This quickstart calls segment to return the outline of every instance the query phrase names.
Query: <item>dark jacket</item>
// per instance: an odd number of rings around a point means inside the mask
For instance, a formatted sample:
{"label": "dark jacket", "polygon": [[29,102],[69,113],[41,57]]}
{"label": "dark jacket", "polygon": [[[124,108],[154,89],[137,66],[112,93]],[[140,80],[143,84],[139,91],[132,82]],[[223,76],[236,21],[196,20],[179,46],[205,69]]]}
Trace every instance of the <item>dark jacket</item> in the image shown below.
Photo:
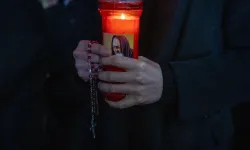
{"label": "dark jacket", "polygon": [[43,89],[46,77],[48,56],[46,37],[44,34],[43,23],[43,11],[39,4],[32,0],[9,0],[1,2],[0,9],[1,27],[0,31],[1,35],[0,49],[1,53],[0,58],[0,119],[0,150],[17,150],[26,149],[28,150],[41,149],[45,142],[45,111],[46,104],[43,98]]}
{"label": "dark jacket", "polygon": [[250,22],[250,3],[246,0],[242,0],[238,1],[234,0],[211,1],[183,0],[179,7],[180,11],[174,21],[174,28],[169,33],[169,35],[175,35],[174,37],[170,36],[165,37],[166,43],[165,51],[161,51],[157,60],[162,65],[166,64],[164,54],[168,53],[170,60],[167,64],[173,69],[178,89],[179,117],[185,120],[195,119],[200,116],[209,115],[215,112],[232,107],[240,102],[249,101],[250,95],[247,88],[250,83],[249,76],[250,72],[249,67],[250,63],[248,57],[250,54],[249,50]]}
{"label": "dark jacket", "polygon": [[[152,59],[160,64],[163,70],[164,82],[164,92],[159,106],[154,109],[155,111],[163,109],[166,114],[159,117],[160,112],[151,118],[161,118],[151,127],[160,136],[164,137],[162,145],[170,149],[188,149],[192,150],[199,149],[226,149],[232,138],[233,128],[230,111],[232,107],[241,102],[249,101],[250,97],[248,88],[250,84],[249,76],[250,72],[249,68],[250,66],[249,58],[250,54],[250,47],[249,43],[250,35],[250,2],[246,0],[180,0],[173,3],[164,1],[160,2],[146,1],[149,7],[158,7],[151,15],[151,17],[142,19],[149,24],[143,27],[140,53]],[[176,111],[172,112],[175,116],[170,118],[169,110],[169,106],[176,106]],[[145,7],[145,13],[151,11]],[[155,129],[155,127],[162,127],[161,129]],[[153,17],[153,23],[150,24],[151,20]],[[160,135],[163,131],[165,135]],[[160,142],[152,140],[156,143],[160,143]],[[149,37],[145,36],[150,33]],[[172,91],[176,91],[174,95]],[[163,128],[161,125],[164,122]],[[143,32],[148,31],[149,33]]]}

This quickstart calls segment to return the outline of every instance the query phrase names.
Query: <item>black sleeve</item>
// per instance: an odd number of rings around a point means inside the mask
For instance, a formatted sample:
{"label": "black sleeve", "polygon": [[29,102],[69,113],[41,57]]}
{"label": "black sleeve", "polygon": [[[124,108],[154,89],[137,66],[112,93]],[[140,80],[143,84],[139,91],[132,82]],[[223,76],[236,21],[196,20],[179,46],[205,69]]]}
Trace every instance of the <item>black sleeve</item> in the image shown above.
{"label": "black sleeve", "polygon": [[0,53],[1,51],[0,60],[0,96],[8,95],[8,93],[15,89],[22,81],[29,73],[33,71],[35,64],[38,68],[38,64],[45,61],[48,58],[47,55],[45,39],[43,27],[43,13],[42,9],[36,1],[16,1],[7,1],[2,3],[0,8],[1,26],[1,32]]}
{"label": "black sleeve", "polygon": [[102,39],[101,28],[101,21],[97,6],[97,1],[92,0],[74,0],[66,6],[64,4],[60,3],[54,6],[47,9],[46,12],[47,21],[50,33],[53,48],[52,66],[51,67],[53,72],[60,72],[64,70],[64,72],[71,72],[76,70],[74,68],[73,51],[81,40],[96,40],[101,43]]}
{"label": "black sleeve", "polygon": [[178,89],[179,116],[183,119],[190,119],[201,116],[209,115],[227,108],[230,108],[237,103],[250,100],[249,86],[250,84],[250,32],[250,0],[228,0],[226,7],[223,26],[224,38],[224,49],[222,54],[215,55],[211,55],[207,57],[185,61],[171,62],[170,64],[173,69]]}

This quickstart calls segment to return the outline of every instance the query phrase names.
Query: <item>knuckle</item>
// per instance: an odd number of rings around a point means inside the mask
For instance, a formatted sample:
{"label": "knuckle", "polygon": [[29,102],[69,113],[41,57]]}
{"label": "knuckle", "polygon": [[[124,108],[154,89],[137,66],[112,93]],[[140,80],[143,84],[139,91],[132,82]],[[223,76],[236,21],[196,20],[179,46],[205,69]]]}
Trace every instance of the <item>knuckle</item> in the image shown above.
{"label": "knuckle", "polygon": [[114,55],[111,59],[111,63],[119,64],[118,63],[120,62],[120,58],[121,57],[117,56]]}
{"label": "knuckle", "polygon": [[145,62],[139,62],[138,65],[139,65],[139,69],[143,71],[145,70],[146,66]]}
{"label": "knuckle", "polygon": [[80,67],[80,64],[77,60],[75,63],[75,67],[77,70],[78,71]]}
{"label": "knuckle", "polygon": [[73,51],[73,55],[75,58],[79,57],[79,50],[77,49]]}
{"label": "knuckle", "polygon": [[100,50],[101,51],[106,51],[107,49],[102,45],[99,46]]}
{"label": "knuckle", "polygon": [[155,63],[155,64],[157,68],[161,68],[161,66],[157,63]]}
{"label": "knuckle", "polygon": [[96,47],[99,52],[102,48],[102,45],[98,44],[96,44]]}
{"label": "knuckle", "polygon": [[78,51],[74,52],[74,58],[77,59],[81,60],[85,58],[86,56],[87,58],[87,53],[84,51]]}
{"label": "knuckle", "polygon": [[79,45],[85,46],[84,45],[88,44],[89,41],[87,40],[81,40],[79,43]]}
{"label": "knuckle", "polygon": [[142,72],[139,71],[138,73],[137,71],[135,76],[137,76],[135,78],[136,82],[142,83],[143,81],[143,77]]}
{"label": "knuckle", "polygon": [[82,51],[82,55],[80,57],[81,60],[88,61],[89,56],[90,56],[91,60],[92,59],[91,55],[92,54],[88,55],[88,53],[84,51],[83,53]]}
{"label": "knuckle", "polygon": [[120,109],[124,109],[126,107],[122,104],[119,104],[118,107]]}
{"label": "knuckle", "polygon": [[76,63],[75,66],[78,71],[80,68],[80,64],[78,63]]}
{"label": "knuckle", "polygon": [[111,84],[110,91],[112,93],[116,93],[117,89],[116,91],[115,85]]}
{"label": "knuckle", "polygon": [[115,93],[115,89],[113,85],[112,84],[108,84],[107,88],[108,86],[108,88],[107,92],[114,93]]}
{"label": "knuckle", "polygon": [[107,104],[111,107],[115,107],[110,101],[106,99],[107,100],[105,100]]}
{"label": "knuckle", "polygon": [[141,85],[139,86],[138,86],[136,90],[138,95],[141,95],[139,96],[143,95],[144,88],[145,87]]}
{"label": "knuckle", "polygon": [[142,96],[138,96],[137,95],[136,100],[138,104],[143,104],[144,102],[144,100]]}
{"label": "knuckle", "polygon": [[92,44],[92,49],[91,47],[92,52],[97,53],[99,53],[100,49],[100,44],[96,43]]}
{"label": "knuckle", "polygon": [[85,71],[79,70],[78,71],[78,76],[82,78],[86,78],[87,77]]}
{"label": "knuckle", "polygon": [[84,75],[86,76],[81,77],[79,77],[85,81],[88,81],[89,80],[88,76]]}
{"label": "knuckle", "polygon": [[117,107],[120,109],[122,109],[126,108],[126,103],[125,103],[121,101],[117,103]]}
{"label": "knuckle", "polygon": [[76,63],[78,64],[75,64],[76,69],[79,70],[88,70],[88,65],[84,64]]}
{"label": "knuckle", "polygon": [[75,62],[75,66],[80,66],[82,61],[83,60],[76,59]]}
{"label": "knuckle", "polygon": [[109,72],[107,72],[106,75],[105,75],[107,80],[110,81],[112,80],[112,74]]}
{"label": "knuckle", "polygon": [[82,72],[79,70],[77,70],[77,72],[78,76],[82,77]]}
{"label": "knuckle", "polygon": [[110,106],[117,109],[123,109],[120,107],[122,107],[120,103],[109,103],[109,107]]}
{"label": "knuckle", "polygon": [[105,47],[102,45],[100,45],[100,55],[105,56],[107,56],[107,54],[111,54],[111,51],[110,51]]}
{"label": "knuckle", "polygon": [[92,52],[96,52],[95,51],[97,48],[97,44],[92,44],[91,48]]}
{"label": "knuckle", "polygon": [[93,54],[94,55],[91,55],[93,63],[94,62],[99,62],[100,59],[98,55]]}

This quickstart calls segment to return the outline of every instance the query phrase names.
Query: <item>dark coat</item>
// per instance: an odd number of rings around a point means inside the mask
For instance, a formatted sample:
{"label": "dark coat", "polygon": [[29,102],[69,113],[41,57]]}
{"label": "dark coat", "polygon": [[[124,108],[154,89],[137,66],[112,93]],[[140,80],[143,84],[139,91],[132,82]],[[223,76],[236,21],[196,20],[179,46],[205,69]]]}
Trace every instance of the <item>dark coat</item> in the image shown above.
{"label": "dark coat", "polygon": [[[232,139],[233,129],[231,110],[232,107],[239,103],[249,101],[250,97],[248,88],[250,84],[249,76],[250,74],[249,66],[250,46],[249,42],[250,36],[250,2],[247,0],[180,0],[175,3],[162,1],[162,3],[154,1],[147,1],[149,7],[158,7],[152,15],[154,21],[150,25],[151,18],[143,18],[149,25],[143,27],[141,42],[141,54],[152,59],[160,64],[163,70],[164,82],[164,92],[158,107],[156,106],[146,112],[159,112],[145,117],[153,119],[157,122],[147,128],[153,129],[152,134],[157,135],[155,139],[160,139],[164,136],[163,140],[156,141],[152,136],[144,136],[143,140],[150,144],[144,144],[145,148],[157,149],[161,148],[154,146],[162,144],[163,149],[188,149],[192,150],[209,149],[227,149]],[[169,113],[171,106],[175,106],[176,110]],[[146,5],[144,13],[149,13],[152,9],[147,11]],[[165,112],[165,115],[161,115],[161,111]],[[150,38],[145,36],[150,33]],[[153,120],[147,120],[145,124]],[[170,11],[169,15],[165,14]],[[148,30],[149,33],[143,32]],[[176,115],[169,115],[171,113]]]}
{"label": "dark coat", "polygon": [[32,0],[8,0],[6,1],[2,1],[0,7],[1,28],[0,49],[1,53],[0,58],[0,124],[0,150],[19,150],[24,149],[28,150],[41,149],[44,144],[45,146],[45,124],[46,119],[45,116],[46,104],[43,97],[43,89],[46,78],[46,73],[48,72],[47,63],[49,55],[47,48],[48,43],[46,41],[47,37],[44,35],[43,22],[43,11],[39,4]]}

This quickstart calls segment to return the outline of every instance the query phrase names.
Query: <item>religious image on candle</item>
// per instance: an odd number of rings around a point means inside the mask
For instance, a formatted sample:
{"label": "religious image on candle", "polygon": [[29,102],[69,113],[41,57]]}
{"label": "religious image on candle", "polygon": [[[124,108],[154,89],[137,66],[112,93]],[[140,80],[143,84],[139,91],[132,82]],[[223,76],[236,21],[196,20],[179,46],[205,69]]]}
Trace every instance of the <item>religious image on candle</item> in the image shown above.
{"label": "religious image on candle", "polygon": [[104,46],[110,50],[113,55],[116,55],[128,57],[132,58],[133,56],[133,52],[134,38],[133,34],[116,34],[104,33],[103,36],[103,40]]}

